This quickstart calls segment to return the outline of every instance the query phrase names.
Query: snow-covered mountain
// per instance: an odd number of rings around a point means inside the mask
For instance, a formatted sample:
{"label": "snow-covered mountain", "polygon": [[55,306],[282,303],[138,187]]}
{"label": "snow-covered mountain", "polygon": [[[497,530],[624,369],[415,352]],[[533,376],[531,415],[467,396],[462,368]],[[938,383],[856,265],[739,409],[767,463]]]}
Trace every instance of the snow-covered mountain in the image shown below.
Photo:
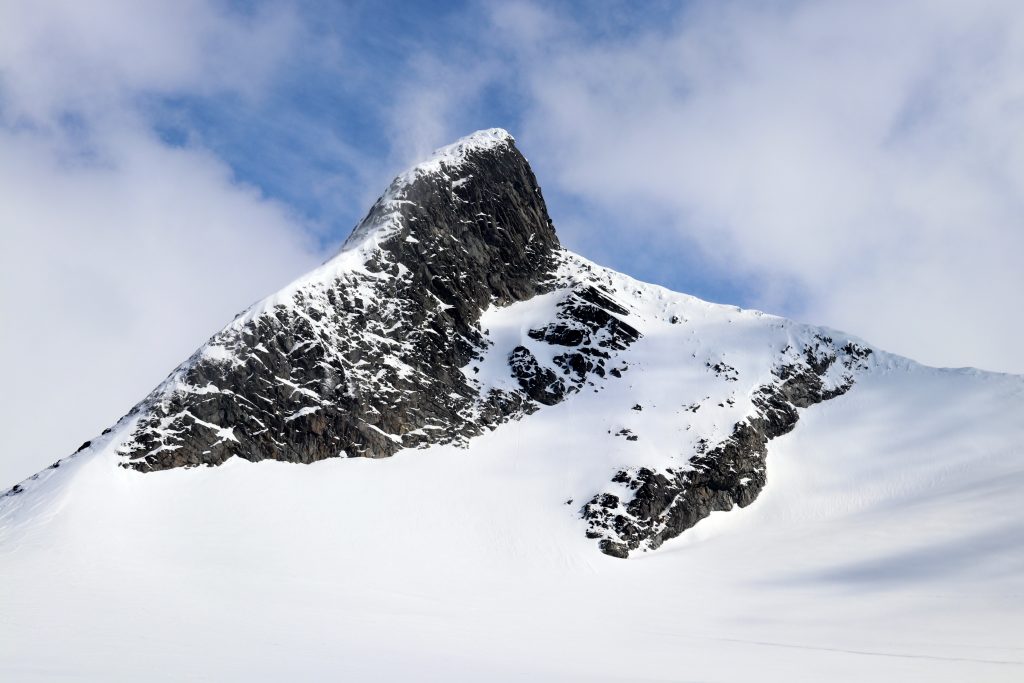
{"label": "snow-covered mountain", "polygon": [[334,259],[236,317],[111,429],[0,497],[0,676],[13,679],[267,678],[682,680],[894,678],[1016,680],[1024,674],[1024,524],[1017,499],[1024,490],[1024,377],[926,368],[842,333],[677,294],[601,267],[561,248],[533,173],[505,130],[471,134],[395,179]]}

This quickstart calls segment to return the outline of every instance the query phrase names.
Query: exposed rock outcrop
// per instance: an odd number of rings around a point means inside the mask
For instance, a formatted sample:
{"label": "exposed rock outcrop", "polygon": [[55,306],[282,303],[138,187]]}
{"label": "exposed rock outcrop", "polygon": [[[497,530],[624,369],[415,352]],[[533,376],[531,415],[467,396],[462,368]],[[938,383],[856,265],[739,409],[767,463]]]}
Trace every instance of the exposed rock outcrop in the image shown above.
{"label": "exposed rock outcrop", "polygon": [[[611,492],[598,493],[582,507],[581,514],[588,524],[587,536],[599,540],[599,547],[605,554],[624,558],[637,549],[652,550],[691,527],[714,511],[722,511],[751,504],[766,485],[767,441],[792,431],[798,420],[798,410],[843,394],[853,386],[855,372],[872,351],[850,342],[838,350],[830,337],[816,336],[815,342],[802,350],[797,360],[775,367],[776,381],[758,387],[753,400],[756,411],[735,425],[729,438],[708,451],[703,440],[685,467],[657,470],[645,467],[618,471],[611,480],[632,494],[627,500]],[[728,380],[735,377],[735,369],[718,363],[711,368]],[[830,378],[830,371],[838,368],[843,371]]]}
{"label": "exposed rock outcrop", "polygon": [[[522,394],[480,391],[463,370],[490,346],[478,319],[490,305],[508,305],[554,289],[560,246],[532,170],[507,133],[487,130],[440,152],[436,158],[397,178],[349,238],[341,254],[308,277],[246,313],[212,339],[133,412],[141,415],[133,435],[121,448],[128,465],[142,471],[221,463],[233,455],[254,461],[269,459],[306,463],[337,456],[387,457],[404,448],[465,440],[505,420],[560,401],[592,371],[601,374],[610,350],[623,350],[638,334],[605,309],[624,311],[592,287],[569,291],[556,326],[530,333],[567,349],[552,368],[540,368],[524,348],[511,354],[510,371],[521,380]],[[568,384],[556,374],[573,374]]]}
{"label": "exposed rock outcrop", "polygon": [[[132,439],[122,450],[131,466],[142,471],[221,462],[234,455],[250,460],[273,459],[305,463],[340,455],[384,458],[405,447],[469,438],[484,426],[469,420],[477,395],[460,370],[487,346],[477,323],[486,306],[523,300],[550,289],[559,244],[533,173],[508,134],[493,131],[442,155],[440,160],[399,177],[356,229],[341,254],[302,285],[227,328],[171,376],[138,410],[145,412]],[[363,263],[346,267],[353,254]],[[500,408],[489,417],[501,420]]]}

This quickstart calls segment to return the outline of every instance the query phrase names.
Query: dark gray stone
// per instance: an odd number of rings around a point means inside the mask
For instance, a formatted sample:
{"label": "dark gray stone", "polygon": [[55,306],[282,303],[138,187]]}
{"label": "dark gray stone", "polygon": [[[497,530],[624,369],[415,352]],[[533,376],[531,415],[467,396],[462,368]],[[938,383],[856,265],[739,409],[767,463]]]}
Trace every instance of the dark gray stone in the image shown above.
{"label": "dark gray stone", "polygon": [[[210,340],[230,353],[228,363],[198,354],[177,371],[174,380],[185,387],[212,387],[209,392],[158,390],[135,410],[144,413],[131,441],[122,449],[130,467],[144,471],[220,463],[233,455],[254,461],[269,459],[306,463],[340,455],[386,458],[402,448],[469,439],[488,425],[470,420],[474,403],[481,401],[485,418],[492,423],[529,411],[520,396],[480,396],[460,370],[484,351],[488,343],[478,325],[480,315],[491,303],[508,304],[551,290],[559,245],[538,185],[529,165],[510,140],[496,148],[471,151],[465,162],[440,174],[420,175],[405,189],[397,216],[399,227],[367,265],[368,274],[348,274],[321,293],[299,290],[294,296],[295,307],[287,305]],[[394,208],[381,199],[363,223],[367,225]],[[551,403],[559,398],[534,391],[532,398]],[[231,428],[233,438],[226,438],[222,428]]]}
{"label": "dark gray stone", "polygon": [[[617,471],[611,482],[625,485],[635,493],[622,511],[604,504],[606,493],[596,494],[581,510],[581,515],[588,523],[588,537],[600,538],[599,549],[610,556],[624,558],[637,549],[656,549],[666,540],[678,536],[714,511],[722,511],[751,504],[766,485],[767,441],[793,430],[798,420],[797,407],[806,407],[844,394],[853,384],[852,371],[860,366],[872,351],[851,343],[838,350],[834,349],[832,339],[820,336],[804,350],[802,362],[776,367],[777,382],[760,386],[754,401],[756,412],[734,426],[731,437],[709,450],[707,440],[701,439],[688,469],[657,471],[647,468]],[[837,362],[842,362],[848,379],[831,390],[825,390],[822,376]],[[728,366],[709,366],[728,380],[736,371]],[[687,409],[696,413],[696,403]]]}

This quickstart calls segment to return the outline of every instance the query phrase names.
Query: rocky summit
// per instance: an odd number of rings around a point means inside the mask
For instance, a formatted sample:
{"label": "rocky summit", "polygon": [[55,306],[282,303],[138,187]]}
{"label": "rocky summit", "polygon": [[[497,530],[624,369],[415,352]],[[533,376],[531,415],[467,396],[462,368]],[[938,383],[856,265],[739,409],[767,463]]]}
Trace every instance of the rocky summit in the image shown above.
{"label": "rocky summit", "polygon": [[331,457],[387,457],[399,450],[438,442],[463,441],[527,408],[523,393],[483,395],[462,370],[488,347],[479,319],[488,305],[509,305],[552,289],[560,247],[534,175],[507,132],[483,131],[438,152],[434,159],[398,177],[353,232],[338,255],[315,272],[243,314],[179,368],[134,411],[139,415],[131,439],[121,448],[128,466],[143,471],[222,463],[229,457],[309,463]]}
{"label": "rocky summit", "polygon": [[[396,178],[349,237],[339,253],[316,270],[244,312],[211,339],[117,424],[113,447],[123,467],[142,472],[221,464],[232,457],[308,464],[330,458],[381,458],[438,444],[466,445],[476,436],[587,392],[607,393],[610,406],[644,369],[643,355],[631,350],[646,334],[669,335],[675,364],[697,373],[673,388],[671,439],[617,422],[608,431],[612,452],[622,439],[634,452],[606,469],[604,486],[568,492],[584,533],[606,554],[624,558],[636,550],[651,551],[714,512],[751,504],[766,484],[767,441],[795,428],[799,411],[847,392],[873,352],[857,341],[756,313],[712,305],[640,284],[561,248],[534,173],[508,133],[494,128],[467,136]],[[753,356],[741,344],[736,362],[731,340],[700,330],[710,313],[718,326],[756,327]],[[635,403],[628,414],[666,409]],[[111,442],[109,438],[85,443],[83,452]]]}

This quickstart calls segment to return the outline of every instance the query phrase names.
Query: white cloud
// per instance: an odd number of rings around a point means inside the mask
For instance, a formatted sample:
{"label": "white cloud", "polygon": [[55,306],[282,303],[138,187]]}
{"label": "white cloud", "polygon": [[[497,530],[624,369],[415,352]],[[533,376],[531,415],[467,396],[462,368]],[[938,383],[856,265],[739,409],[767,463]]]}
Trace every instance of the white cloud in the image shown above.
{"label": "white cloud", "polygon": [[272,71],[296,30],[286,14],[227,16],[205,3],[55,3],[4,3],[0,16],[0,200],[0,353],[5,360],[4,390],[0,395],[0,489],[45,466],[119,418],[211,334],[259,296],[270,293],[316,263],[319,256],[304,227],[284,208],[237,182],[226,164],[200,149],[168,147],[147,128],[134,106],[141,96],[226,92],[243,99],[260,96],[259,85]]}
{"label": "white cloud", "polygon": [[131,99],[144,93],[177,93],[204,94],[226,89],[255,96],[300,31],[298,19],[288,11],[265,9],[248,16],[226,11],[216,3],[200,0],[93,0],[85,3],[74,0],[11,0],[0,5],[0,67],[3,73],[4,103],[8,116],[23,116],[38,121],[64,111],[92,114],[130,104]]}
{"label": "white cloud", "polygon": [[408,62],[409,73],[397,85],[386,116],[393,166],[399,169],[426,157],[435,149],[471,132],[462,127],[468,117],[467,111],[477,109],[481,91],[500,75],[494,60],[478,59],[470,64],[458,63],[457,67],[427,52],[417,52]]}
{"label": "white cloud", "polygon": [[[537,44],[537,9],[515,13],[499,9],[495,19],[532,92],[522,137],[545,152],[545,181],[603,208],[630,233],[607,239],[643,239],[667,228],[698,243],[719,271],[758,277],[765,293],[756,304],[850,330],[884,347],[929,363],[1024,371],[1018,340],[1024,332],[1024,318],[1015,314],[1024,291],[1024,231],[1019,228],[1024,187],[1024,139],[1019,134],[1024,108],[1024,8],[1017,2],[856,2],[822,3],[703,3],[685,13],[677,23],[630,35],[582,41],[569,32]],[[798,285],[779,291],[779,282]]]}

